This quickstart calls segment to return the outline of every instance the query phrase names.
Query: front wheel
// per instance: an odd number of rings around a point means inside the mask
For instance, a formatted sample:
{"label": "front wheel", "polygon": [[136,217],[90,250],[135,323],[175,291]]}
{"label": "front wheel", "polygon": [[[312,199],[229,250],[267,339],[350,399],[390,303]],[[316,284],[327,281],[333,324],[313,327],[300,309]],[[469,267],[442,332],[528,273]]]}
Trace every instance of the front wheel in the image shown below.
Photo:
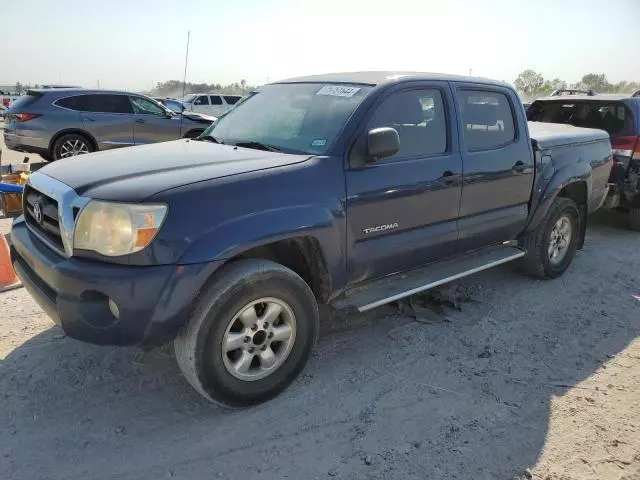
{"label": "front wheel", "polygon": [[534,230],[527,233],[525,237],[521,239],[520,245],[526,249],[527,253],[523,259],[521,265],[526,273],[542,278],[555,278],[561,275],[568,268],[576,252],[580,233],[579,226],[579,210],[574,201],[568,198],[561,197],[555,199],[545,220]]}
{"label": "front wheel", "polygon": [[232,407],[243,407],[265,401],[284,391],[305,366],[317,337],[319,327],[317,303],[308,285],[295,273],[286,267],[267,260],[242,260],[226,266],[202,293],[191,318],[174,342],[177,361],[183,373],[191,385],[206,398],[221,405]]}

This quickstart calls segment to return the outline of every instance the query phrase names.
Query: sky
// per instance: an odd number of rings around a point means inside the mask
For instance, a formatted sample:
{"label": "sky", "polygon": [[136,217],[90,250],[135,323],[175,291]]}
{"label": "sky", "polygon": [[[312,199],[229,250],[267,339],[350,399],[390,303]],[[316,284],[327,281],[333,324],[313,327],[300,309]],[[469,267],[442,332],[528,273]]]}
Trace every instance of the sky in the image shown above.
{"label": "sky", "polygon": [[605,73],[609,81],[640,81],[640,0],[384,0],[186,0],[0,0],[0,85],[56,83],[67,83],[90,87],[148,90],[158,82],[183,78],[187,32],[191,31],[186,81],[226,84],[244,79],[250,84],[261,84],[293,76],[327,72],[369,70],[409,70],[461,74],[470,74],[512,82],[523,69],[532,68],[548,79],[558,77],[572,84],[588,73]]}

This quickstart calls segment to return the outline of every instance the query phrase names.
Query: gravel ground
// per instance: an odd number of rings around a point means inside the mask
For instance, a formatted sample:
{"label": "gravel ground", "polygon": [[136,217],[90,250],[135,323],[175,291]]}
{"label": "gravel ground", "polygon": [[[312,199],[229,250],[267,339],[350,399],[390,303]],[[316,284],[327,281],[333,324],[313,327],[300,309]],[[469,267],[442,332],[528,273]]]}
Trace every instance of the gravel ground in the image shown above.
{"label": "gravel ground", "polygon": [[[87,345],[64,337],[22,289],[0,294],[0,477],[4,479],[284,479],[520,479],[579,480],[640,479],[640,280],[639,236],[620,228],[621,217],[600,214],[591,220],[586,246],[563,277],[546,283],[521,276],[509,265],[468,278],[458,289],[464,293],[460,311],[446,308],[416,321],[387,306],[366,315],[326,318],[314,356],[300,379],[278,399],[248,410],[228,411],[206,403],[182,379],[168,347],[145,353],[138,350]],[[0,231],[8,230],[8,221],[0,219]]]}

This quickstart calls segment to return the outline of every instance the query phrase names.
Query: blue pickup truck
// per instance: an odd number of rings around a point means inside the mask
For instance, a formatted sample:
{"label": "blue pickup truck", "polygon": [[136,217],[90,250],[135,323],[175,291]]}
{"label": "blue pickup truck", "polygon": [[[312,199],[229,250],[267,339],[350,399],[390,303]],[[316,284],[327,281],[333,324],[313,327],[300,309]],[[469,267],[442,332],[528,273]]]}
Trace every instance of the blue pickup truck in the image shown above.
{"label": "blue pickup truck", "polygon": [[521,101],[510,85],[485,79],[419,73],[361,72],[297,78],[266,85],[247,96],[198,138],[98,153],[56,161],[32,175],[24,193],[24,214],[12,224],[12,262],[25,287],[68,336],[97,344],[153,346],[173,339],[178,364],[193,387],[208,399],[227,406],[246,406],[270,399],[286,388],[304,368],[319,331],[318,303],[361,312],[505,262],[518,261],[524,271],[544,279],[561,276],[584,243],[586,215],[605,202],[613,159],[608,134],[603,131],[540,123],[527,124]]}

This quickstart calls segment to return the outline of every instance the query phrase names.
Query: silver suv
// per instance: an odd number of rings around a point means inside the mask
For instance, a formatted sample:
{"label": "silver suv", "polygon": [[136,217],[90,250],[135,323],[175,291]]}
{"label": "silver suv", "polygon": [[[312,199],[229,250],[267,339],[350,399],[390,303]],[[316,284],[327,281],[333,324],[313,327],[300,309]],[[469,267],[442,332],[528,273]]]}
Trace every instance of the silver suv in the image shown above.
{"label": "silver suv", "polygon": [[116,91],[94,90],[73,88],[69,89],[39,89],[29,90],[12,104],[10,109],[5,112],[4,129],[4,140],[8,149],[38,154],[47,160],[55,160],[86,153],[120,147],[160,142],[182,138],[193,138],[202,133],[216,118],[190,112],[179,114],[172,111],[151,98],[142,95]]}

